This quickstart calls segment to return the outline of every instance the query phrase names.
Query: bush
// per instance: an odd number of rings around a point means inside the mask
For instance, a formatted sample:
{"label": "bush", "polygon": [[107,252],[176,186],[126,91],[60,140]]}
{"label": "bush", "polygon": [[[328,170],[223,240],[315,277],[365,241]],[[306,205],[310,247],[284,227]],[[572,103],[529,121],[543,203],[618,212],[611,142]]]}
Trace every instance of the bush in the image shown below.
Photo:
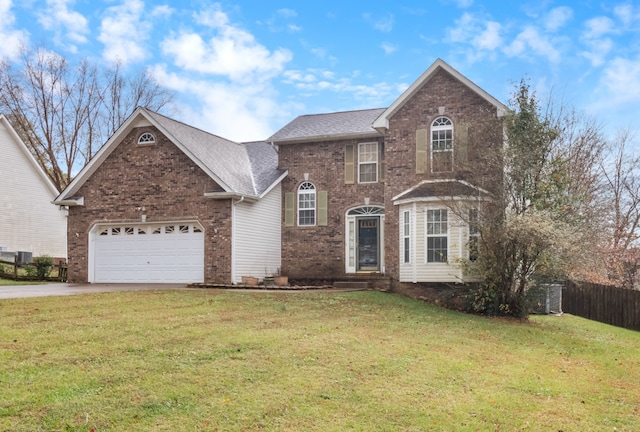
{"label": "bush", "polygon": [[35,276],[39,279],[43,279],[47,278],[50,274],[53,268],[53,264],[54,262],[53,258],[47,255],[36,257],[33,260],[33,264],[35,267],[36,272]]}

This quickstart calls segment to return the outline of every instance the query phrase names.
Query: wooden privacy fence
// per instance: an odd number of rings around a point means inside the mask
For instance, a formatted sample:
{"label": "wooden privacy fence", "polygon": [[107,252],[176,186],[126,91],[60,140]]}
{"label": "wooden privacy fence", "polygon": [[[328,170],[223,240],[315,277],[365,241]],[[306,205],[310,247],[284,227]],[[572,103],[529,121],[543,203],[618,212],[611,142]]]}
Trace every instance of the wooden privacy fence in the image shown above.
{"label": "wooden privacy fence", "polygon": [[610,286],[580,282],[566,281],[563,294],[562,307],[564,312],[605,323],[634,330],[640,330],[640,291]]}

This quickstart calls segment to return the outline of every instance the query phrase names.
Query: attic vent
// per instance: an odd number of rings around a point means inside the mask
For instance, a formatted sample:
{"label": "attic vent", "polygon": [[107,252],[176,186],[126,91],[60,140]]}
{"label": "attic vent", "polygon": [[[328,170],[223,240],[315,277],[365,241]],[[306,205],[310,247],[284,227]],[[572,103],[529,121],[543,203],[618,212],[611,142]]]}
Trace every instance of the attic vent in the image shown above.
{"label": "attic vent", "polygon": [[140,135],[140,136],[138,140],[138,144],[154,144],[155,142],[155,138],[153,134],[147,132]]}

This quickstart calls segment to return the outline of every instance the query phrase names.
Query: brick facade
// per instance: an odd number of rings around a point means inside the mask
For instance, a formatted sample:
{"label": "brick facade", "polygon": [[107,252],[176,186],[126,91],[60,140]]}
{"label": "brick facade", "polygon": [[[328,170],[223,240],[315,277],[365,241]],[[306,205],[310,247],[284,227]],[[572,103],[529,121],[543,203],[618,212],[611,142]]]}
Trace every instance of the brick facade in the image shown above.
{"label": "brick facade", "polygon": [[[154,127],[144,127],[131,130],[80,189],[77,194],[84,197],[84,206],[70,207],[68,220],[69,282],[88,282],[88,250],[89,232],[95,224],[122,223],[139,223],[141,219],[138,207],[145,207],[146,222],[160,222],[186,220],[197,220],[205,231],[204,276],[207,283],[228,282],[231,277],[231,200],[216,200],[204,198],[204,193],[222,189],[177,147]],[[157,143],[150,145],[139,145],[136,140],[144,132],[153,132]]]}
{"label": "brick facade", "polygon": [[317,191],[328,191],[328,203],[327,226],[297,227],[297,221],[293,227],[285,227],[283,219],[282,236],[282,271],[293,279],[329,279],[345,274],[345,215],[348,209],[365,205],[365,198],[369,198],[370,205],[384,206],[384,183],[363,183],[345,184],[345,145],[376,141],[380,143],[381,139],[368,138],[363,140],[347,140],[283,145],[279,147],[279,166],[288,170],[288,176],[282,182],[282,192],[296,192],[300,184],[305,181],[304,174],[308,173],[308,180],[316,186]]}
{"label": "brick facade", "polygon": [[[345,275],[345,213],[350,208],[364,205],[364,199],[368,196],[370,205],[384,205],[384,237],[385,275],[398,280],[399,241],[398,210],[392,201],[393,197],[427,179],[457,178],[479,183],[483,187],[487,182],[475,175],[473,168],[481,154],[501,142],[502,134],[501,124],[494,106],[445,70],[439,69],[389,120],[389,127],[377,141],[384,144],[385,173],[383,182],[366,184],[344,184],[345,145],[371,141],[370,138],[281,145],[279,149],[279,166],[288,170],[289,176],[283,182],[283,192],[295,192],[307,173],[308,179],[316,185],[318,191],[328,190],[329,208],[327,226],[305,227],[283,227],[282,269],[293,278],[309,278],[332,279]],[[430,129],[431,124],[441,113],[453,121],[455,127],[462,124],[468,125],[468,164],[459,163],[454,157],[454,172],[433,174],[428,165],[425,174],[416,174],[416,129]]]}

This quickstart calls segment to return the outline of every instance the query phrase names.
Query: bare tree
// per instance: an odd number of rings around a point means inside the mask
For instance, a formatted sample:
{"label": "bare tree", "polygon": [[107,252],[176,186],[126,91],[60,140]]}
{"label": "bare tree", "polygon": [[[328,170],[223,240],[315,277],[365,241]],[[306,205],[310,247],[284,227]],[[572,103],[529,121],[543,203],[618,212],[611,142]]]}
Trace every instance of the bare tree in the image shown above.
{"label": "bare tree", "polygon": [[633,288],[640,265],[640,255],[638,251],[638,245],[640,222],[640,156],[633,151],[632,136],[628,130],[618,131],[618,133],[609,145],[607,152],[600,161],[601,172],[604,183],[603,194],[603,201],[608,202],[608,227],[609,239],[607,251],[608,276],[611,282],[617,283]]}
{"label": "bare tree", "polygon": [[57,188],[61,190],[70,182],[74,174],[88,162],[99,148],[137,106],[145,106],[157,112],[170,104],[173,98],[172,94],[161,87],[144,71],[128,76],[123,74],[120,64],[101,73],[97,66],[85,59],[77,65],[70,65],[64,57],[43,48],[32,50],[22,48],[20,62],[10,63],[5,60],[0,65],[0,111],[5,114]]}
{"label": "bare tree", "polygon": [[599,187],[597,163],[600,159],[604,143],[598,126],[575,112],[562,109],[554,110],[551,104],[542,106],[526,81],[522,81],[516,89],[511,106],[512,110],[504,119],[504,128],[507,141],[504,147],[493,152],[476,169],[482,172],[499,172],[503,174],[489,189],[493,194],[492,199],[477,204],[481,211],[477,226],[480,233],[478,257],[470,270],[481,276],[482,281],[472,295],[472,308],[484,313],[523,316],[527,314],[527,292],[537,281],[566,275],[594,261],[592,252],[599,241],[597,237],[601,230],[601,212],[597,211]]}

